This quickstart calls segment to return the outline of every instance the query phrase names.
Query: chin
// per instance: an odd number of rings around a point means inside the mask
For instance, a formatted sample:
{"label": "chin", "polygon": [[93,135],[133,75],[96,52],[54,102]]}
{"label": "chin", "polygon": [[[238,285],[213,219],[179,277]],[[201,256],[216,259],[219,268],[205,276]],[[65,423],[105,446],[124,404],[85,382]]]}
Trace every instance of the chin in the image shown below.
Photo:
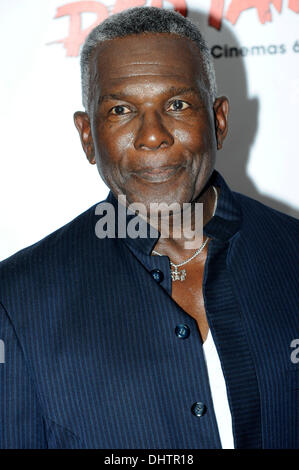
{"label": "chin", "polygon": [[131,203],[136,202],[144,204],[149,210],[151,204],[167,204],[168,206],[174,203],[178,203],[181,207],[183,203],[191,202],[192,195],[188,194],[184,194],[183,192],[179,191],[174,191],[170,192],[170,191],[165,192],[160,190],[158,194],[155,192],[151,192],[147,191],[146,193],[135,192],[135,191],[131,193],[127,192],[126,196],[127,198],[127,202]]}

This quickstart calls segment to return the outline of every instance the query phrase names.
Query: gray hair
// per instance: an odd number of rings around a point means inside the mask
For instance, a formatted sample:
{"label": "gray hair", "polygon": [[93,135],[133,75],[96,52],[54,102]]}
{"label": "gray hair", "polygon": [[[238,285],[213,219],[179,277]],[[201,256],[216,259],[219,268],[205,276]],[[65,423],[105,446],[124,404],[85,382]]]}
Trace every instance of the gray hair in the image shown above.
{"label": "gray hair", "polygon": [[195,42],[199,48],[203,66],[208,82],[208,91],[213,103],[216,97],[217,90],[214,66],[210,51],[197,26],[188,19],[175,11],[163,9],[155,7],[135,7],[110,16],[90,32],[84,43],[81,54],[81,72],[82,94],[83,105],[86,110],[89,110],[90,87],[90,58],[95,48],[101,43],[105,41],[132,35],[144,33],[172,33],[189,39]]}

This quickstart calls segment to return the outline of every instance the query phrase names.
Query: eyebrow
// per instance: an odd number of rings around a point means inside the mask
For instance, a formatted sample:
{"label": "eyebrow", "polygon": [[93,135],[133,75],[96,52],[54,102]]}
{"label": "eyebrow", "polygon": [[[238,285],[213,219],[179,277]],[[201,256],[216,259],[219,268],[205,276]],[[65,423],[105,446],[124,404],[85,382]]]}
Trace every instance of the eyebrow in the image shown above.
{"label": "eyebrow", "polygon": [[[166,91],[173,96],[185,94],[189,93],[200,94],[198,90],[196,88],[192,87],[183,87],[179,88],[175,87],[171,87]],[[130,97],[130,95],[122,92],[120,92],[116,94],[109,94],[100,96],[98,102],[99,106],[103,101],[106,101],[110,99],[118,100],[125,99]]]}

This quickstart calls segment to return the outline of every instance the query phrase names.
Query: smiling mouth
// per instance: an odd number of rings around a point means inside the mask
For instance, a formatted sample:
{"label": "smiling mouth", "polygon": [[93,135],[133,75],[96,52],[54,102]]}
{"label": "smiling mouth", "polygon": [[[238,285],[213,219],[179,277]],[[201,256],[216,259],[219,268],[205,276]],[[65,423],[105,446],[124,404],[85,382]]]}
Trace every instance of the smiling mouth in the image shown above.
{"label": "smiling mouth", "polygon": [[177,174],[180,169],[183,167],[179,166],[174,166],[176,167],[165,167],[150,169],[143,170],[135,172],[134,171],[134,176],[143,180],[145,180],[152,183],[162,183],[167,181]]}

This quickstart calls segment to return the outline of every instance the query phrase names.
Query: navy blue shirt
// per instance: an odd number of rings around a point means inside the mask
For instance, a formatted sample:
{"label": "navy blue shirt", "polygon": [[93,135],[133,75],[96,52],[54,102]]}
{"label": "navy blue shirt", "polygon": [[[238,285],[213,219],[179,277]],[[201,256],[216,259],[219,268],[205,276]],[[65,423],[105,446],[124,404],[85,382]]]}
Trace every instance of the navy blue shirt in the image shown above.
{"label": "navy blue shirt", "polygon": [[[253,447],[257,448],[261,446],[260,404],[257,380],[253,363],[241,320],[241,314],[234,293],[226,263],[227,254],[229,243],[238,233],[242,224],[242,215],[240,206],[218,172],[214,171],[210,181],[215,186],[221,188],[220,196],[214,216],[204,227],[204,235],[210,237],[213,241],[208,251],[203,284],[203,293],[205,302],[207,317],[220,356],[222,367],[225,373],[228,396],[236,442],[235,446],[246,447],[249,441]],[[172,285],[169,260],[167,256],[151,256],[152,250],[158,239],[158,234],[156,237],[140,238],[135,239],[127,237],[122,239],[124,243],[155,279],[157,270],[163,273],[162,280],[159,285],[164,288],[169,295],[165,315],[174,316],[176,311],[180,308],[171,298]],[[182,310],[183,314],[182,324],[190,328],[197,347],[196,355],[200,358],[201,372],[204,377],[204,382],[208,384],[207,373],[203,358],[202,341],[194,320]],[[215,428],[214,415],[210,393],[206,388],[198,398],[204,398],[208,403],[208,411],[213,418],[213,424]],[[108,199],[114,206],[117,213],[118,207],[117,202],[111,192]],[[213,443],[213,447],[219,447],[218,435]],[[215,274],[212,265],[218,265]],[[151,289],[151,284],[145,287]],[[131,219],[128,215],[127,222]]]}
{"label": "navy blue shirt", "polygon": [[[95,234],[95,225],[98,219],[94,206],[68,224],[34,245],[21,251],[0,264],[0,337],[5,343],[5,363],[0,365],[0,448],[83,448],[212,449],[221,447],[201,341],[196,321],[172,300],[169,261],[167,257],[150,256],[158,237],[141,239],[98,238]],[[225,377],[236,448],[299,448],[299,443],[299,364],[291,359],[291,341],[299,337],[298,302],[298,221],[231,190],[215,170],[210,182],[221,188],[216,213],[204,228],[204,234],[210,238],[203,282],[205,309]],[[165,278],[159,283],[151,273],[158,268]],[[189,326],[187,336],[179,325]],[[115,204],[115,198],[110,194],[107,200]]]}

